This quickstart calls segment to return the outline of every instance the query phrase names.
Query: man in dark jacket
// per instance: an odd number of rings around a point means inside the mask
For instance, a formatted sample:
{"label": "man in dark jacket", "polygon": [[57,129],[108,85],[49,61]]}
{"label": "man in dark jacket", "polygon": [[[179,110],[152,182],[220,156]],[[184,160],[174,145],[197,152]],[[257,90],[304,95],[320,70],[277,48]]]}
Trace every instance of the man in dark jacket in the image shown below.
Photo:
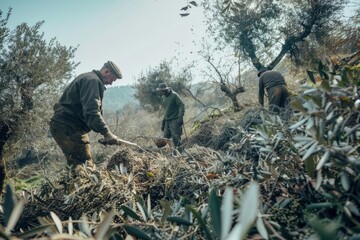
{"label": "man in dark jacket", "polygon": [[102,101],[105,89],[105,85],[111,85],[115,80],[123,78],[120,69],[111,61],[107,61],[100,70],[95,70],[80,75],[73,80],[67,87],[58,102],[54,106],[54,114],[50,122],[50,130],[55,140],[62,150],[67,159],[68,166],[75,166],[86,162],[89,167],[94,167],[93,161],[91,155],[88,132],[93,131],[101,134],[105,137],[98,141],[104,144],[116,144],[119,138],[112,133],[102,117]]}
{"label": "man in dark jacket", "polygon": [[172,138],[173,143],[175,147],[180,153],[182,152],[181,141],[182,130],[184,113],[185,111],[184,104],[177,93],[175,92],[169,87],[164,83],[160,83],[158,88],[156,90],[162,94],[162,102],[164,109],[164,114],[161,129],[164,133],[164,138]]}
{"label": "man in dark jacket", "polygon": [[269,70],[265,68],[261,68],[258,73],[259,81],[259,101],[262,106],[264,105],[264,99],[265,89],[266,89],[269,101],[269,111],[279,114],[281,110],[283,110],[289,106],[290,97],[285,80],[283,76],[280,72]]}

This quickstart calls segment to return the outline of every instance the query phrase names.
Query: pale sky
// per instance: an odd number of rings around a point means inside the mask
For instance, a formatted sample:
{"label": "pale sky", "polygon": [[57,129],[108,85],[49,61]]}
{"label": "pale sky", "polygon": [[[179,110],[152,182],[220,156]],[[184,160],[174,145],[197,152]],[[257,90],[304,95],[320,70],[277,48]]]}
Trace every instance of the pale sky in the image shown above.
{"label": "pale sky", "polygon": [[0,0],[0,8],[5,16],[9,8],[13,10],[8,25],[12,29],[24,21],[31,27],[38,21],[45,21],[41,29],[48,40],[55,37],[60,44],[67,46],[79,46],[74,58],[75,62],[81,62],[75,72],[77,74],[90,71],[94,69],[100,69],[104,62],[111,59],[121,68],[124,78],[112,85],[133,84],[142,71],[146,71],[151,67],[157,67],[162,60],[169,60],[176,55],[180,60],[180,65],[188,63],[194,54],[189,54],[197,50],[192,41],[203,37],[205,27],[203,23],[202,7],[192,7],[189,17],[180,17],[180,9],[188,3],[184,0]]}
{"label": "pale sky", "polygon": [[[174,66],[179,68],[191,63],[195,59],[202,59],[196,53],[200,44],[194,45],[193,41],[199,42],[201,38],[205,36],[205,27],[203,21],[203,10],[200,6],[191,8],[189,17],[180,17],[180,9],[187,4],[187,0],[0,0],[0,7],[5,17],[9,7],[13,7],[8,26],[12,29],[21,23],[25,22],[32,27],[36,22],[44,20],[45,22],[41,29],[48,40],[55,37],[61,45],[69,46],[79,46],[73,61],[81,63],[75,71],[76,75],[96,69],[100,69],[104,62],[112,59],[120,68],[124,77],[112,85],[131,85],[135,83],[135,79],[142,72],[158,66],[162,60],[170,60],[175,56],[178,60]],[[352,3],[348,5],[348,10],[354,9],[359,3]],[[196,65],[198,71],[202,68],[204,63],[200,60]],[[201,76],[198,72],[198,81],[202,81]]]}

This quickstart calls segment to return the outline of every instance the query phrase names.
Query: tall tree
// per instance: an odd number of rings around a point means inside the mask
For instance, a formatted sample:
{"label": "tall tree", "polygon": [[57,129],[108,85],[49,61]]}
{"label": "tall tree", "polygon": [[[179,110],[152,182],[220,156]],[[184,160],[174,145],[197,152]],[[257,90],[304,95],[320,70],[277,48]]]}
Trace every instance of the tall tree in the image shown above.
{"label": "tall tree", "polygon": [[[309,37],[313,37],[311,40],[320,41],[330,33],[329,29],[333,28],[338,23],[341,16],[340,14],[346,3],[346,0],[239,0],[221,0],[213,4],[209,2],[205,6],[209,13],[208,18],[210,24],[213,23],[209,30],[213,31],[218,30],[217,36],[223,38],[229,43],[233,44],[242,52],[245,57],[250,59],[253,66],[257,69],[263,67],[274,68],[286,54],[290,54],[291,58],[296,60],[300,55],[298,45],[304,41],[308,41]],[[218,26],[214,28],[214,22]]]}
{"label": "tall tree", "polygon": [[26,121],[28,115],[33,111],[40,99],[44,99],[41,95],[45,93],[54,92],[61,86],[64,80],[69,79],[73,70],[78,65],[71,61],[77,48],[63,46],[54,39],[51,39],[48,43],[44,38],[44,33],[39,32],[43,22],[38,22],[32,27],[23,22],[12,31],[7,27],[7,23],[11,14],[11,8],[7,14],[4,18],[2,10],[0,13],[0,45],[1,49],[0,56],[0,157],[0,192],[2,192],[5,176],[5,169],[4,148],[6,144],[11,145],[19,132],[23,121]]}

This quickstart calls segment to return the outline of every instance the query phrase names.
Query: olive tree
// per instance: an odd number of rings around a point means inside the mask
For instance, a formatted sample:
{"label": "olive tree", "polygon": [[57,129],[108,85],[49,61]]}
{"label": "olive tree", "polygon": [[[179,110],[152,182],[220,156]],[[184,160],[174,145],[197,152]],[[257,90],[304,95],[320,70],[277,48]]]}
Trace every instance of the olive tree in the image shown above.
{"label": "olive tree", "polygon": [[186,88],[186,85],[192,80],[192,76],[188,69],[184,69],[181,73],[177,74],[173,73],[171,69],[170,63],[164,61],[157,67],[150,69],[146,72],[141,74],[136,80],[134,87],[137,90],[134,96],[139,102],[141,107],[151,112],[157,112],[160,108],[160,100],[161,96],[156,90],[160,83],[165,83],[175,91],[180,94],[183,93]]}
{"label": "olive tree", "polygon": [[221,0],[214,3],[208,2],[204,2],[205,7],[209,24],[209,29],[215,37],[225,39],[227,43],[234,45],[236,49],[239,49],[245,58],[249,59],[254,67],[258,69],[265,67],[272,69],[288,54],[293,60],[297,60],[301,54],[299,50],[299,45],[304,42],[309,41],[315,41],[319,43],[331,33],[331,29],[340,24],[340,19],[342,11],[347,0],[259,0]]}
{"label": "olive tree", "polygon": [[[2,10],[0,13],[0,177],[0,192],[2,192],[5,176],[5,162],[4,151],[14,143],[17,138],[24,136],[27,128],[35,127],[28,123],[31,120],[30,115],[34,115],[39,109],[41,103],[41,110],[49,112],[49,106],[45,106],[47,102],[51,101],[51,97],[57,94],[59,89],[63,84],[65,80],[69,79],[73,70],[78,65],[72,61],[76,48],[63,46],[54,38],[49,41],[45,40],[44,33],[40,31],[43,21],[37,23],[33,26],[29,26],[25,23],[19,24],[13,31],[6,26],[11,15],[11,8],[8,12],[4,17]],[[43,119],[43,116],[39,115],[38,118]],[[44,118],[43,123],[47,122]]]}

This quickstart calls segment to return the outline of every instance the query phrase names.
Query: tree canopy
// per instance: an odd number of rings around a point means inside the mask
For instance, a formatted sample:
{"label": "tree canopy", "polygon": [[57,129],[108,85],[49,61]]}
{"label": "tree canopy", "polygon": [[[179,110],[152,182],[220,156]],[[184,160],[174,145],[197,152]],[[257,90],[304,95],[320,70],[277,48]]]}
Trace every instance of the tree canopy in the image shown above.
{"label": "tree canopy", "polygon": [[170,63],[166,62],[163,62],[157,67],[149,70],[141,75],[134,86],[136,88],[136,92],[134,96],[139,102],[141,106],[145,109],[149,111],[158,111],[160,108],[160,94],[156,90],[160,83],[165,83],[175,91],[181,93],[186,86],[192,79],[191,73],[187,69],[178,74],[172,73]]}
{"label": "tree canopy", "polygon": [[[1,178],[5,176],[4,167],[3,152],[5,143],[18,132],[22,122],[26,121],[28,114],[33,113],[37,103],[44,107],[44,99],[49,100],[49,96],[61,87],[63,82],[71,76],[72,70],[78,65],[72,61],[76,48],[63,46],[54,38],[48,42],[45,40],[44,35],[40,30],[43,22],[38,22],[33,26],[29,26],[25,23],[20,24],[13,31],[6,26],[11,15],[11,8],[5,18],[0,10],[0,117],[0,164]],[[3,179],[0,179],[0,190],[1,192]],[[46,92],[47,95],[42,94]]]}
{"label": "tree canopy", "polygon": [[237,1],[229,0],[225,0],[214,3],[205,3],[207,10],[212,13],[208,15],[209,22],[214,22],[215,26],[210,26],[210,31],[217,32],[216,37],[224,39],[228,43],[233,45],[235,49],[240,50],[246,58],[250,59],[253,66],[257,69],[267,66],[270,70],[275,67],[287,53],[294,59],[298,59],[301,54],[299,51],[299,43],[310,40],[320,42],[330,33],[329,29],[334,28],[339,22],[340,14],[346,3],[346,0],[298,0],[294,1],[252,0],[241,0]]}

